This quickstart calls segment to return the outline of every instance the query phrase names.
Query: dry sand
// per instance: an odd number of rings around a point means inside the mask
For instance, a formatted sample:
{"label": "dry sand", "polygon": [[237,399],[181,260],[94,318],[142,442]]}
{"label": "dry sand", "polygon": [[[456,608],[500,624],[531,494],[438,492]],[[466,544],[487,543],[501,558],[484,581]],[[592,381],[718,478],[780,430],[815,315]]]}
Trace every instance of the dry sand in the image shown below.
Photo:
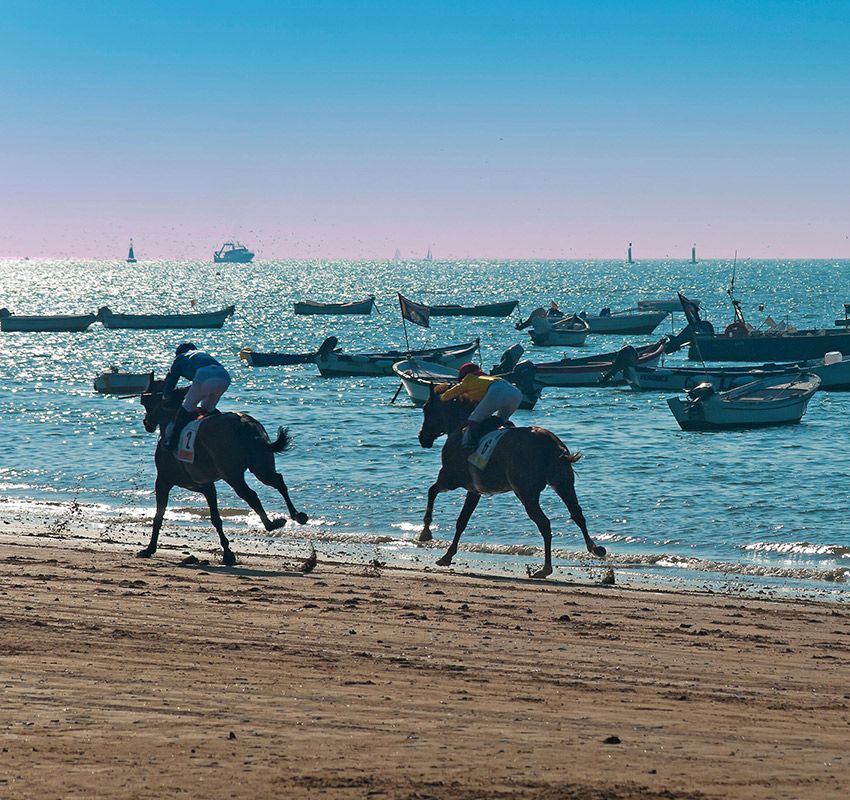
{"label": "dry sand", "polygon": [[108,552],[5,542],[1,546],[0,667],[3,687],[0,798],[262,798],[266,797],[379,798],[847,798],[850,789],[850,609],[838,605],[529,581],[323,563],[308,577],[253,558],[234,569],[178,566],[183,554],[165,550],[146,563],[126,551]]}

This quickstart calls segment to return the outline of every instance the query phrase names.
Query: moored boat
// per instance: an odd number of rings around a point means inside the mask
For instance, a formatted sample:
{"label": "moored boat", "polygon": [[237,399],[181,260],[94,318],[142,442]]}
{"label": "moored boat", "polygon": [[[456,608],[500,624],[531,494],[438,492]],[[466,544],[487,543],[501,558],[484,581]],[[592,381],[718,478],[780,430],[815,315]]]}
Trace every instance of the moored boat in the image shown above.
{"label": "moored boat", "polygon": [[96,314],[74,315],[21,315],[13,314],[3,307],[0,311],[0,330],[7,332],[79,332],[87,330],[98,318]]}
{"label": "moored boat", "polygon": [[[666,340],[662,339],[655,344],[634,348],[629,346],[619,351],[572,359],[566,358],[556,362],[535,363],[535,381],[542,386],[572,387],[596,386],[601,382],[602,378],[612,372],[617,362],[637,364],[643,366],[650,366],[656,364],[665,352]],[[624,384],[626,379],[619,373],[606,382],[610,385]],[[632,357],[624,361],[627,354]]]}
{"label": "moored boat", "polygon": [[850,330],[824,329],[769,331],[747,331],[743,328],[736,328],[734,323],[722,334],[710,333],[694,333],[688,352],[688,359],[704,361],[767,362],[771,361],[780,362],[821,359],[829,352],[834,351],[850,356]]}
{"label": "moored boat", "polygon": [[214,263],[247,263],[251,262],[255,254],[246,247],[238,242],[225,242],[219,250],[215,251],[214,256]]}
{"label": "moored boat", "polygon": [[579,316],[588,323],[590,334],[609,334],[648,335],[653,333],[669,312],[665,310],[650,310],[628,309],[620,311],[611,311],[607,308],[603,308],[599,315],[589,315],[583,312]]}
{"label": "moored boat", "polygon": [[809,401],[820,385],[820,378],[810,373],[797,372],[766,377],[729,390],[719,392],[709,383],[702,383],[690,390],[684,400],[680,397],[667,398],[668,406],[682,429],[687,431],[763,427],[798,423],[805,412]]}
{"label": "moored boat", "polygon": [[135,395],[145,393],[154,378],[154,372],[142,373],[123,372],[114,367],[109,371],[103,372],[94,379],[94,390],[99,393],[104,394]]}
{"label": "moored boat", "polygon": [[325,303],[307,300],[294,303],[294,314],[303,315],[370,314],[375,305],[375,299],[373,295],[369,295],[366,299],[360,301],[337,303]]}
{"label": "moored boat", "polygon": [[235,311],[235,306],[231,305],[218,311],[202,313],[178,314],[115,314],[106,306],[101,307],[98,312],[98,317],[106,328],[113,329],[178,329],[201,328],[221,328],[228,317],[232,316]]}
{"label": "moored boat", "polygon": [[269,366],[286,366],[313,363],[320,354],[329,351],[338,350],[337,345],[337,338],[332,336],[326,339],[317,351],[305,353],[258,352],[249,347],[242,348],[239,353],[240,359],[250,366],[256,367]]}
{"label": "moored boat", "polygon": [[817,375],[821,380],[820,391],[850,391],[850,358],[837,352],[826,353],[823,359],[796,362],[776,363],[767,363],[760,365],[728,367],[655,367],[639,364],[627,365],[622,372],[632,388],[643,391],[686,391],[703,382],[710,382],[717,391],[725,391],[761,378],[800,370]]}
{"label": "moored boat", "polygon": [[[457,369],[448,367],[444,364],[434,363],[412,357],[393,364],[393,372],[397,375],[414,405],[422,407],[427,401],[433,388],[441,384],[455,385],[458,381]],[[540,396],[541,388],[535,385],[533,374],[534,369],[530,362],[519,362],[513,372],[498,375],[518,387],[524,396],[519,407],[523,409],[533,409]]]}
{"label": "moored boat", "polygon": [[[642,300],[637,301],[637,311],[662,311],[666,313],[682,313],[682,308],[681,301],[677,298],[672,299]],[[698,309],[702,303],[699,299],[689,301]]]}
{"label": "moored boat", "polygon": [[406,352],[393,350],[381,353],[362,353],[348,354],[334,350],[318,354],[315,361],[320,373],[324,377],[377,376],[392,376],[394,363],[410,358],[416,358],[444,365],[456,369],[471,359],[479,344],[478,339],[466,344],[416,350]]}
{"label": "moored boat", "polygon": [[448,316],[491,317],[507,317],[517,308],[519,301],[515,300],[469,306],[464,306],[455,304],[433,305],[428,306],[432,317]]}
{"label": "moored boat", "polygon": [[534,344],[540,346],[583,346],[590,331],[588,323],[576,314],[559,318],[547,317],[541,308],[531,314],[530,320],[532,329],[529,333]]}

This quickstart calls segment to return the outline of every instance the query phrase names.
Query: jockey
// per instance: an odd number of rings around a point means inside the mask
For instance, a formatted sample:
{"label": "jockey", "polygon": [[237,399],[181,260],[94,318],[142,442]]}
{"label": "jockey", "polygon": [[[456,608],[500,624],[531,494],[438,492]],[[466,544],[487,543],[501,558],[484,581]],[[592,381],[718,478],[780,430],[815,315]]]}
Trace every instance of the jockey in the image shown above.
{"label": "jockey", "polygon": [[196,417],[199,409],[206,415],[214,412],[218,401],[231,382],[230,376],[223,366],[212,356],[199,350],[193,342],[183,342],[176,348],[174,360],[165,381],[163,389],[163,397],[167,401],[172,394],[180,377],[184,377],[192,382],[164,443],[165,448],[176,449],[180,434],[188,422]]}
{"label": "jockey", "polygon": [[461,396],[478,403],[469,417],[462,441],[463,447],[474,447],[477,443],[478,434],[477,430],[482,422],[494,413],[502,426],[508,423],[509,418],[520,405],[522,398],[521,391],[504,379],[485,374],[479,365],[472,363],[466,363],[460,367],[458,374],[459,383],[444,391],[440,396],[442,402]]}

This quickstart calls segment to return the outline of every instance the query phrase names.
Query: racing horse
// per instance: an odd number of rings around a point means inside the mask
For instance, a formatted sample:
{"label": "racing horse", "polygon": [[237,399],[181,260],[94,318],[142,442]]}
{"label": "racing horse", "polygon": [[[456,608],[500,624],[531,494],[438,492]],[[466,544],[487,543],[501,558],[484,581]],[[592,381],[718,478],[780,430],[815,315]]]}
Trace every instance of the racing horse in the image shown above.
{"label": "racing horse", "polygon": [[213,413],[198,428],[194,446],[194,462],[190,464],[179,460],[174,452],[163,446],[163,436],[168,425],[174,418],[187,389],[175,390],[173,402],[165,403],[163,396],[163,381],[152,381],[147,391],[140,398],[145,411],[143,423],[146,431],[153,433],[159,430],[161,435],[155,452],[156,476],[155,488],[156,508],[149,545],[137,554],[139,558],[149,558],[156,552],[158,538],[171,489],[176,486],[203,494],[209,507],[211,522],[219,536],[225,565],[232,566],[237,562],[224,533],[217,502],[216,481],[223,480],[257,513],[267,531],[279,529],[287,523],[285,518],[271,519],[266,513],[257,494],[245,481],[245,473],[248,469],[263,483],[278,490],[284,499],[291,518],[300,524],[307,523],[307,515],[297,510],[291,501],[286,484],[275,466],[275,454],[289,450],[291,440],[287,429],[279,428],[276,439],[272,442],[262,425],[246,413]]}
{"label": "racing horse", "polygon": [[544,542],[545,563],[542,568],[528,574],[534,578],[544,578],[552,573],[551,552],[551,522],[540,507],[539,498],[545,486],[551,486],[566,505],[573,520],[582,532],[588,551],[595,556],[604,557],[607,549],[594,543],[588,532],[585,518],[575,493],[573,464],[581,458],[581,452],[571,453],[555,434],[542,427],[511,428],[504,433],[483,470],[468,464],[469,451],[461,445],[462,430],[475,405],[461,398],[443,402],[431,387],[424,409],[424,417],[419,436],[420,446],[430,448],[441,434],[449,434],[441,453],[441,468],[435,482],[429,489],[420,542],[430,541],[432,536],[430,528],[435,500],[438,494],[460,488],[466,489],[466,499],[456,522],[454,538],[446,553],[436,563],[441,566],[450,566],[456,553],[461,536],[482,496],[513,491],[540,532]]}

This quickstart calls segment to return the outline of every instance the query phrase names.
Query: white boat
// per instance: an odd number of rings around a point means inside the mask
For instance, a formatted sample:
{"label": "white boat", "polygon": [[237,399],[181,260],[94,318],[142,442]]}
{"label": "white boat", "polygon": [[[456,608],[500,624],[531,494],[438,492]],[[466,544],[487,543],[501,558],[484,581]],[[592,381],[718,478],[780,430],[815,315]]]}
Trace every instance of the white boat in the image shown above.
{"label": "white boat", "polygon": [[228,317],[232,316],[235,310],[235,306],[231,305],[218,311],[202,313],[178,314],[115,314],[106,306],[99,308],[98,317],[106,328],[113,329],[178,329],[201,328],[221,328]]}
{"label": "white boat", "polygon": [[[624,347],[621,351],[571,359],[565,358],[557,362],[535,363],[535,380],[540,386],[567,387],[598,386],[603,377],[611,373],[617,363],[627,363],[625,349],[632,358],[627,360],[642,366],[650,366],[656,364],[664,353],[666,340],[662,339],[658,343],[637,348]],[[609,385],[623,384],[627,380],[615,372],[608,381]]]}
{"label": "white boat", "polygon": [[844,356],[838,352],[829,352],[821,359],[797,362],[736,367],[655,367],[643,364],[631,364],[624,367],[623,374],[631,387],[641,391],[686,391],[701,383],[708,382],[720,393],[762,378],[798,371],[804,371],[817,375],[821,380],[820,391],[850,391],[850,356]]}
{"label": "white boat", "polygon": [[134,251],[133,241],[131,238],[130,242],[129,251],[126,260],[127,263],[137,263],[137,260],[135,256]]}
{"label": "white boat", "polygon": [[[404,360],[393,365],[393,371],[399,378],[406,392],[415,406],[423,406],[428,399],[432,388],[444,383],[452,385],[458,383],[457,369],[450,368],[444,365],[413,358]],[[522,391],[523,397],[520,408],[530,410],[534,407],[540,395],[540,388],[534,386],[533,375],[520,370],[519,374],[512,373],[499,376],[512,383]],[[529,365],[532,374],[534,368]],[[523,374],[527,379],[523,379]]]}
{"label": "white boat", "polygon": [[667,315],[667,311],[628,309],[620,311],[614,311],[604,308],[599,315],[592,316],[583,311],[579,316],[587,322],[590,334],[627,334],[631,335],[652,334]]}
{"label": "white boat", "polygon": [[7,332],[79,332],[87,330],[89,326],[99,318],[95,314],[77,315],[47,315],[43,316],[29,315],[15,315],[3,307],[0,311],[0,330]]}
{"label": "white boat", "polygon": [[214,263],[250,263],[255,255],[248,248],[237,241],[238,242],[225,242],[220,249],[214,252]]}
{"label": "white boat", "polygon": [[479,346],[478,340],[466,344],[456,345],[405,352],[399,351],[389,351],[382,353],[362,353],[348,354],[324,347],[318,351],[315,361],[321,375],[327,377],[375,376],[393,376],[393,364],[408,358],[417,358],[444,365],[456,371],[463,363],[470,361]]}
{"label": "white boat", "polygon": [[532,329],[529,333],[534,344],[540,346],[583,346],[590,330],[588,323],[577,315],[566,316],[561,318],[555,318],[547,316],[539,309],[541,313],[533,312],[530,320]]}
{"label": "white boat", "polygon": [[433,257],[432,252],[430,246],[427,251],[426,255],[424,259],[425,261],[429,262],[433,261]]}
{"label": "white boat", "polygon": [[799,423],[810,399],[820,386],[820,378],[813,373],[799,373],[770,376],[724,392],[717,392],[710,383],[703,383],[690,390],[685,399],[679,397],[667,398],[668,406],[682,429],[687,431],[763,427]]}
{"label": "white boat", "polygon": [[401,261],[401,253],[399,248],[396,248],[393,258],[393,261],[397,262]]}
{"label": "white boat", "polygon": [[154,372],[140,373],[121,372],[114,366],[112,369],[97,376],[94,381],[94,388],[96,392],[103,394],[134,395],[145,393],[154,378]]}

